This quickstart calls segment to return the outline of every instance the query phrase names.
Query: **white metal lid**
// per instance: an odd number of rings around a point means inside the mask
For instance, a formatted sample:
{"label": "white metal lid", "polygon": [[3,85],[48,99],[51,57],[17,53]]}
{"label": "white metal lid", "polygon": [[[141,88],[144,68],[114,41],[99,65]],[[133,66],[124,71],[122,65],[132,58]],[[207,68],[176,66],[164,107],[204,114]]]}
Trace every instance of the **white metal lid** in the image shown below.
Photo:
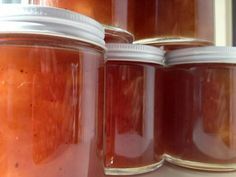
{"label": "white metal lid", "polygon": [[165,59],[166,57],[166,63],[169,65],[185,64],[192,63],[236,63],[236,47],[233,47],[212,46],[208,47],[200,47],[181,49],[175,50],[167,53]]}
{"label": "white metal lid", "polygon": [[107,60],[110,61],[133,61],[137,62],[154,63],[163,65],[164,63],[164,51],[159,48],[145,45],[129,44],[121,44],[113,43],[111,44],[107,44],[106,46],[108,50],[106,56]]}
{"label": "white metal lid", "polygon": [[27,5],[23,6],[10,4],[11,5],[0,5],[0,34],[6,33],[23,34],[37,34],[55,36],[68,38],[78,40],[99,46],[105,49],[104,35],[105,37],[104,27],[100,24],[94,20],[86,16],[70,11],[57,8]]}

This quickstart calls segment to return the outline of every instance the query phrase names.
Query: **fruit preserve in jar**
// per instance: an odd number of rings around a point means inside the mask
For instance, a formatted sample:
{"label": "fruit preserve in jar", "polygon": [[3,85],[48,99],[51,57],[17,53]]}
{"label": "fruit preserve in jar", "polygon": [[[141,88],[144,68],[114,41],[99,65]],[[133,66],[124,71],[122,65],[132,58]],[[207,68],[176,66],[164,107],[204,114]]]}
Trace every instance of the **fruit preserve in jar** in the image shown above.
{"label": "fruit preserve in jar", "polygon": [[154,149],[154,132],[155,100],[155,93],[159,91],[155,87],[155,79],[156,71],[161,69],[163,64],[163,51],[158,48],[149,46],[128,44],[108,44],[108,48],[106,65],[105,90],[106,94],[105,107],[105,132],[104,139],[105,173],[115,175],[130,175],[143,173],[151,171],[161,166],[162,162],[162,151],[155,160]]}
{"label": "fruit preserve in jar", "polygon": [[136,1],[135,12],[135,33],[136,43],[147,44],[159,46],[163,46],[169,50],[172,49],[181,48],[191,46],[203,46],[210,45],[214,44],[214,0],[150,0],[144,1]]}
{"label": "fruit preserve in jar", "polygon": [[50,177],[94,177],[94,174],[103,174],[103,168],[99,168],[99,160],[97,147],[98,137],[95,130],[97,126],[97,121],[103,113],[103,108],[97,105],[103,101],[102,91],[100,91],[103,84],[103,75],[99,73],[104,66],[104,33],[102,25],[91,19],[82,15],[59,9],[46,7],[28,6],[2,5],[0,8],[0,56],[0,171],[1,177],[41,177],[45,176]]}
{"label": "fruit preserve in jar", "polygon": [[167,54],[167,67],[164,74],[164,84],[163,135],[166,161],[182,166],[195,169],[215,171],[225,171],[236,170],[236,112],[235,108],[236,104],[236,48],[230,47],[198,47],[200,48],[182,49],[171,52]]}

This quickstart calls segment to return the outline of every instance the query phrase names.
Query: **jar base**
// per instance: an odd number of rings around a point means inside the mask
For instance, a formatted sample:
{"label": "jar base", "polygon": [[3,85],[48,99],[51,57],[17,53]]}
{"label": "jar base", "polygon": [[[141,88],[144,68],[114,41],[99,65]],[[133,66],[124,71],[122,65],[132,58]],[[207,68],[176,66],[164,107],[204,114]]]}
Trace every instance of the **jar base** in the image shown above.
{"label": "jar base", "polygon": [[160,47],[164,46],[166,50],[171,50],[183,48],[203,46],[210,46],[215,44],[211,41],[198,39],[194,38],[176,37],[161,37],[159,38],[151,38],[140,40],[134,41],[134,44],[139,44],[150,45]]}
{"label": "jar base", "polygon": [[164,160],[160,161],[160,162],[153,164],[142,167],[128,168],[107,168],[105,167],[104,171],[106,176],[107,175],[116,175],[114,176],[119,175],[119,176],[126,175],[136,175],[150,172],[154,171],[162,166],[162,165],[164,161]]}
{"label": "jar base", "polygon": [[178,166],[191,169],[204,171],[219,172],[225,172],[236,171],[236,164],[219,164],[205,163],[192,161],[180,159],[166,154],[164,155],[164,159],[168,162],[177,166]]}

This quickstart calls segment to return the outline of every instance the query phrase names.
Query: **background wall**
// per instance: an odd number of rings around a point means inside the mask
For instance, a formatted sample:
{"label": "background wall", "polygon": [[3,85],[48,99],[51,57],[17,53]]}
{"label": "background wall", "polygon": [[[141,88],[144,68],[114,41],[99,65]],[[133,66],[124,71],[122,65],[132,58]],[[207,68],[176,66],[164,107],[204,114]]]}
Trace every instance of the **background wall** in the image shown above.
{"label": "background wall", "polygon": [[232,16],[232,1],[236,1],[234,0],[215,0],[215,37],[216,45],[221,46],[232,46],[233,42],[233,38],[232,29],[233,26],[232,21],[233,23]]}

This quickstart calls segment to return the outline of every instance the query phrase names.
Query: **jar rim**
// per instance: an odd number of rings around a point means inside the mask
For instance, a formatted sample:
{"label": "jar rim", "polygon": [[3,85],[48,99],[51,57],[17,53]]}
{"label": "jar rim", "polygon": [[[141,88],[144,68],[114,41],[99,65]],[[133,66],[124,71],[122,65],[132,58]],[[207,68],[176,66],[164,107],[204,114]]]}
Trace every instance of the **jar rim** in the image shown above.
{"label": "jar rim", "polygon": [[213,46],[212,46],[207,46],[209,47],[198,47],[182,49],[174,50],[167,53],[165,57],[167,66],[168,65],[186,64],[193,63],[236,63],[236,47]]}
{"label": "jar rim", "polygon": [[80,14],[67,10],[53,7],[49,7],[34,5],[25,5],[7,4],[0,6],[0,34],[43,34],[45,35],[62,37],[86,42],[100,47],[105,49],[105,43],[104,39],[105,35],[104,28],[101,24],[91,18],[84,15]]}
{"label": "jar rim", "polygon": [[130,61],[137,62],[154,63],[163,65],[164,63],[164,51],[161,49],[157,47],[150,46],[137,44],[127,44],[115,43],[111,43],[106,45],[107,49],[106,58],[107,61]]}

